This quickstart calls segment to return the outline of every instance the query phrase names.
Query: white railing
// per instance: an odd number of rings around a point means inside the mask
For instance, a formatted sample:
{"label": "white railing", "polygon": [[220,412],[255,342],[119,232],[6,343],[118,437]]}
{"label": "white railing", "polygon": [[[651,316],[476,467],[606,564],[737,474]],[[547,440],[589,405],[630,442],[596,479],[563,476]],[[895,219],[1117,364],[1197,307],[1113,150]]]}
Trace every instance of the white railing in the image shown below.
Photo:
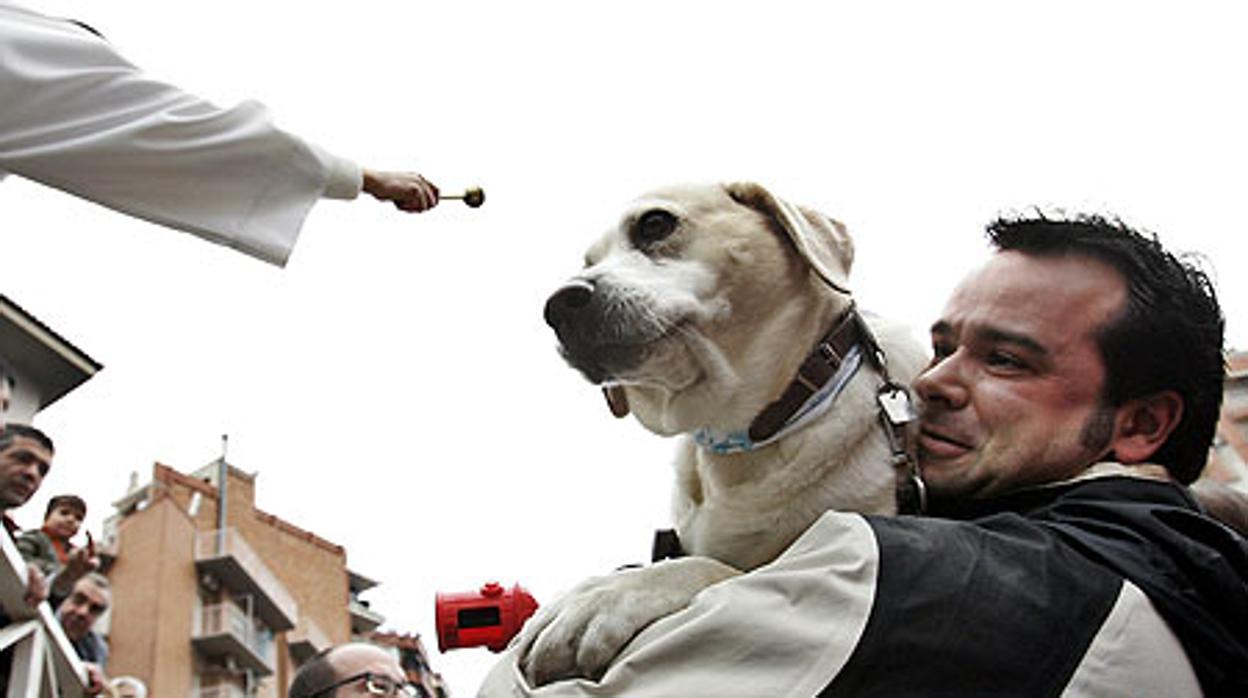
{"label": "white railing", "polygon": [[236,559],[278,610],[293,621],[297,617],[298,607],[292,595],[238,532],[232,528],[197,533],[195,559],[199,561],[229,556]]}
{"label": "white railing", "polygon": [[61,696],[65,698],[78,698],[85,695],[86,672],[47,602],[41,602],[37,608],[31,608],[24,600],[27,575],[25,562],[7,534],[0,531],[0,602],[7,613],[8,624],[0,629],[0,650],[11,649],[13,654],[6,698],[37,698],[43,696]]}
{"label": "white railing", "polygon": [[367,628],[366,632],[375,628],[385,622],[385,617],[379,613],[373,610],[361,600],[353,598],[349,600],[348,607],[349,614],[352,616],[353,624],[363,626]]}
{"label": "white railing", "polygon": [[241,608],[229,601],[204,607],[196,633],[197,638],[225,634],[231,635],[263,662],[267,667],[273,667],[275,662],[275,646],[268,636],[257,629],[254,619]]}
{"label": "white railing", "polygon": [[246,698],[245,690],[237,686],[228,684],[219,684],[219,685],[208,687],[202,687],[197,690],[192,691],[191,698]]}

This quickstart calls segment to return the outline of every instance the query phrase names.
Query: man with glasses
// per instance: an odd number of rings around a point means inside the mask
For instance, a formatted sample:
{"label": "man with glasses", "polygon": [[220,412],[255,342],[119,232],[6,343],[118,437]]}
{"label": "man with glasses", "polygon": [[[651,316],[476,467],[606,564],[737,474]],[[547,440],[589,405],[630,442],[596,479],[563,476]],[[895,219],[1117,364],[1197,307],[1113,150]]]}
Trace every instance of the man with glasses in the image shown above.
{"label": "man with glasses", "polygon": [[349,696],[378,696],[402,698],[426,698],[427,694],[421,687],[408,682],[396,656],[380,647],[365,643],[352,643],[329,648],[316,656],[299,669],[290,687],[289,698],[335,698]]}

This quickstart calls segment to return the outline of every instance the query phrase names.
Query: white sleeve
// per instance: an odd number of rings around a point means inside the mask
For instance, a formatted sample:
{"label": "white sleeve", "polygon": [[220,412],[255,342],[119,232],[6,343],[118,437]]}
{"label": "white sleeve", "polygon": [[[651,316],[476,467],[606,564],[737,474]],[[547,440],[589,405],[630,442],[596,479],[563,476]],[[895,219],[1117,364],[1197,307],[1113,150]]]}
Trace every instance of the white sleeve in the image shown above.
{"label": "white sleeve", "polygon": [[869,524],[861,516],[829,511],[772,563],[705,589],[683,610],[658,620],[640,632],[615,659],[599,683],[580,679],[560,681],[536,689],[528,685],[520,670],[518,650],[514,645],[503,653],[478,690],[479,698],[558,698],[622,696],[633,698],[670,698],[674,696],[708,696],[754,698],[761,696],[814,696],[824,689],[847,663],[867,624],[873,603],[879,560],[877,542]]}
{"label": "white sleeve", "polygon": [[274,127],[262,106],[250,101],[226,110],[168,84],[151,79],[119,55],[104,40],[67,21],[51,19],[8,4],[0,4],[0,169],[24,176],[134,216],[192,233],[278,265],[285,265],[309,210],[319,197],[352,198],[359,193],[363,178],[359,167]]}

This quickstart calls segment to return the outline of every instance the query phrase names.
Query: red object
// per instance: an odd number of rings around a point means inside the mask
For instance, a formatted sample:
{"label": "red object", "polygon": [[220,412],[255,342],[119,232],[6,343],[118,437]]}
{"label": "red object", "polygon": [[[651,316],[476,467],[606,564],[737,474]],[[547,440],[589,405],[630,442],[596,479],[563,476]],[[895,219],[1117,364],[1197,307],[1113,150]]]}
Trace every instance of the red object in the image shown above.
{"label": "red object", "polygon": [[496,582],[489,582],[474,592],[436,593],[435,608],[439,652],[464,647],[487,646],[492,652],[501,652],[520,630],[527,619],[532,616],[538,607],[536,600],[518,584],[507,590]]}

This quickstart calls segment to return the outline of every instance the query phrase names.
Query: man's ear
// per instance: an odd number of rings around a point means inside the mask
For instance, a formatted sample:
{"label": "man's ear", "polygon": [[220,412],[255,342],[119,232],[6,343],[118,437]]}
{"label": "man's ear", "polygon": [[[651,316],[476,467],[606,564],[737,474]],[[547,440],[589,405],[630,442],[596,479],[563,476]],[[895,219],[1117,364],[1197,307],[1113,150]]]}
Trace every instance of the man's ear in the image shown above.
{"label": "man's ear", "polygon": [[1184,407],[1183,399],[1174,391],[1168,390],[1140,398],[1128,400],[1116,410],[1116,429],[1112,450],[1122,464],[1134,464],[1146,462],[1167,440],[1182,418]]}

